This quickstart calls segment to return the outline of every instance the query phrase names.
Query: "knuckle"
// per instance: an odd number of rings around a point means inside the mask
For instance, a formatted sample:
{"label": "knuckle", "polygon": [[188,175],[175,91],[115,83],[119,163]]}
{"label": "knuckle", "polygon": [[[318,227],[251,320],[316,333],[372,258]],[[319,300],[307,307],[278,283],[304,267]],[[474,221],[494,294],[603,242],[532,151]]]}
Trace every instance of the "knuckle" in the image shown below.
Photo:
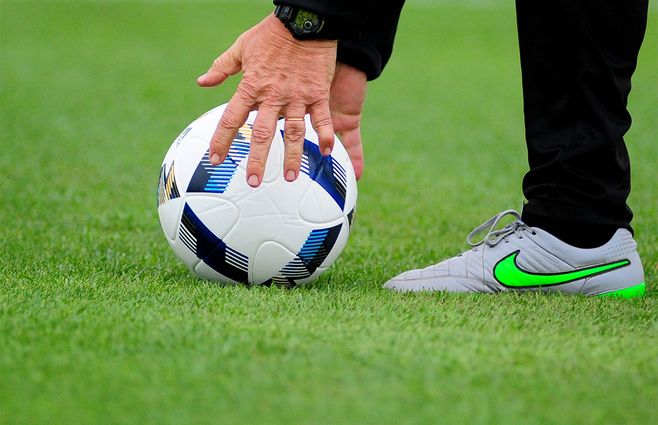
{"label": "knuckle", "polygon": [[221,141],[218,135],[214,135],[211,139],[210,144],[213,148],[213,149],[218,150],[222,149],[224,144]]}
{"label": "knuckle", "polygon": [[248,164],[247,170],[248,174],[256,173],[257,174],[262,170],[263,170],[265,164],[263,160],[257,157],[251,157]]}
{"label": "knuckle", "polygon": [[284,159],[285,162],[287,166],[293,165],[298,166],[301,161],[301,152],[294,150],[288,150],[290,151],[286,151]]}
{"label": "knuckle", "polygon": [[330,91],[323,86],[318,86],[317,83],[311,83],[310,88],[305,94],[305,98],[308,104],[313,104],[323,100],[330,98]]}
{"label": "knuckle", "polygon": [[286,128],[284,135],[285,135],[284,140],[285,143],[288,144],[299,142],[304,136],[305,132],[303,128],[299,126],[294,125]]}
{"label": "knuckle", "polygon": [[328,99],[330,96],[330,85],[317,85],[312,92],[313,96],[318,99]]}
{"label": "knuckle", "polygon": [[263,103],[274,106],[279,106],[287,103],[287,96],[284,90],[282,90],[281,85],[275,85],[267,88],[266,90],[265,99]]}
{"label": "knuckle", "polygon": [[331,128],[332,124],[332,119],[328,116],[321,116],[316,118],[314,121],[314,125],[317,127],[322,127]]}
{"label": "knuckle", "polygon": [[235,114],[229,109],[226,109],[221,117],[219,122],[219,126],[225,128],[230,129],[234,129],[239,127],[240,125]]}
{"label": "knuckle", "polygon": [[267,129],[254,127],[252,131],[252,135],[251,142],[257,144],[262,145],[267,144],[271,142],[273,136],[270,130]]}
{"label": "knuckle", "polygon": [[256,87],[248,78],[243,78],[236,90],[236,94],[238,98],[244,102],[249,102],[253,100],[257,91]]}

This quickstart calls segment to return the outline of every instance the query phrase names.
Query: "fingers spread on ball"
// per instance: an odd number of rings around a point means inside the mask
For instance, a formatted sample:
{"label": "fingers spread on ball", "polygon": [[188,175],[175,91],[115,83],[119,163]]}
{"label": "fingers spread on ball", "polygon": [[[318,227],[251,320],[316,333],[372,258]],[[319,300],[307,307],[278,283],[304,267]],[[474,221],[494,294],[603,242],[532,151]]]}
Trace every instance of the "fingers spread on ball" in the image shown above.
{"label": "fingers spread on ball", "polygon": [[213,165],[217,165],[224,161],[232,143],[239,129],[245,122],[251,110],[251,105],[245,103],[243,99],[235,94],[227,106],[210,141],[209,156],[210,161]]}
{"label": "fingers spread on ball", "polygon": [[290,182],[295,180],[298,177],[304,144],[305,128],[304,113],[305,115],[305,106],[290,108],[286,114],[284,129],[284,162],[283,167],[285,180]]}
{"label": "fingers spread on ball", "polygon": [[318,135],[319,146],[321,153],[325,156],[329,156],[333,148],[334,140],[334,133],[330,111],[329,102],[323,101],[310,106],[309,109],[311,117],[311,121],[314,128]]}
{"label": "fingers spread on ball", "polygon": [[255,187],[259,186],[262,180],[269,151],[276,127],[277,120],[280,111],[278,107],[270,106],[262,104],[259,109],[252,131],[251,141],[251,145],[247,167],[247,181],[250,186]]}

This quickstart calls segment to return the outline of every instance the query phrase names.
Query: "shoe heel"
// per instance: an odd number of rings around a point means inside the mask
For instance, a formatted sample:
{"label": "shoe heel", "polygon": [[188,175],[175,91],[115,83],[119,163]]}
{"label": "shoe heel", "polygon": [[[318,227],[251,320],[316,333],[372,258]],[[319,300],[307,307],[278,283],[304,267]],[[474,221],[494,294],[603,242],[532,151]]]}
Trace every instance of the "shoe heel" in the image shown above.
{"label": "shoe heel", "polygon": [[644,281],[642,283],[634,286],[605,293],[597,295],[600,297],[625,298],[633,298],[645,296],[646,288]]}

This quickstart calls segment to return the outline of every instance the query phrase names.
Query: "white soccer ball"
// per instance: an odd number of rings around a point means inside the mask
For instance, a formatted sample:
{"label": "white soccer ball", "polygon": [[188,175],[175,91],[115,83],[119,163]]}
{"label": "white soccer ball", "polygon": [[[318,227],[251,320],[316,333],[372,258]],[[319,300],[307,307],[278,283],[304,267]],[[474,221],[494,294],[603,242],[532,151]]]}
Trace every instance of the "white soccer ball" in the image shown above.
{"label": "white soccer ball", "polygon": [[357,197],[356,179],[348,154],[337,137],[331,156],[323,157],[320,153],[317,136],[307,115],[304,148],[300,173],[294,182],[286,182],[283,175],[283,141],[284,121],[280,120],[270,149],[262,184],[256,189],[246,183],[246,167],[249,155],[251,134],[256,112],[252,112],[234,140],[226,160],[218,166],[211,165],[208,158],[209,141],[226,106],[222,105],[208,112],[189,125],[173,142],[161,166],[158,189],[158,211],[161,225],[168,242],[178,257],[199,277],[229,283],[295,286],[313,281],[335,261],[347,242],[354,214]]}

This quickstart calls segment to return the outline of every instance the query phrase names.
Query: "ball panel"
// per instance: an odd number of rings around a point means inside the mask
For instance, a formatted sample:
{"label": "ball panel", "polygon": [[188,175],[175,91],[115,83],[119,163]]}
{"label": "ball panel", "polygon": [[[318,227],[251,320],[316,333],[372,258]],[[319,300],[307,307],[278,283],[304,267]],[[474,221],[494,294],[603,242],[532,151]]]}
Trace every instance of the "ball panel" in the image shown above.
{"label": "ball panel", "polygon": [[180,189],[177,183],[175,173],[175,169],[173,166],[173,162],[168,164],[166,163],[161,166],[158,184],[158,207],[171,199],[179,198],[183,192]]}
{"label": "ball panel", "polygon": [[163,231],[169,240],[172,241],[176,238],[177,233],[183,206],[185,202],[184,198],[178,198],[172,199],[164,203],[158,207],[158,213],[161,226]]}
{"label": "ball panel", "polygon": [[306,139],[304,143],[303,151],[301,161],[300,172],[310,177],[313,181],[327,192],[334,200],[341,209],[343,208],[345,199],[345,192],[344,179],[341,173],[342,166],[335,161],[331,156],[326,157],[322,155],[317,144],[317,140],[313,141]]}
{"label": "ball panel", "polygon": [[239,282],[229,278],[219,273],[203,261],[199,261],[197,265],[192,269],[199,277],[210,280],[219,281],[223,283],[235,285],[246,283],[244,282]]}
{"label": "ball panel", "polygon": [[351,230],[354,224],[356,213],[356,207],[353,207],[346,215],[346,217],[349,229]]}
{"label": "ball panel", "polygon": [[239,211],[236,205],[227,199],[223,199],[218,197],[198,194],[188,194],[185,199],[187,203],[197,216],[212,233],[220,239],[224,239],[237,222],[239,217]]}
{"label": "ball panel", "polygon": [[178,147],[177,154],[172,165],[175,171],[176,179],[180,192],[187,192],[188,187],[193,176],[199,166],[202,159],[208,148],[208,142],[196,137],[189,137]]}
{"label": "ball panel", "polygon": [[322,267],[327,268],[334,263],[344,248],[347,242],[349,236],[350,230],[348,221],[345,217],[342,223],[331,247],[332,248],[328,250],[327,254],[320,265]]}
{"label": "ball panel", "polygon": [[168,150],[163,161],[163,165],[167,165],[168,169],[178,152],[178,148],[183,141],[188,137],[190,132],[192,129],[193,123],[182,130],[179,134],[175,139]]}
{"label": "ball panel", "polygon": [[312,230],[304,243],[298,252],[297,256],[309,271],[309,275],[315,271],[319,266],[323,264],[334,248],[341,229],[345,226],[341,223],[334,226]]}
{"label": "ball panel", "polygon": [[[343,193],[343,203],[342,210],[347,213],[354,209],[357,199],[357,184],[355,174],[347,151],[338,137],[335,137],[334,146],[331,155],[332,164],[335,164],[331,171],[337,186],[337,191]],[[306,139],[318,145],[318,137],[314,130],[309,126],[310,122],[307,115],[307,126]]]}
{"label": "ball panel", "polygon": [[179,239],[194,255],[220,274],[235,281],[246,283],[248,280],[248,266],[249,258],[244,254],[226,244],[223,240],[216,236],[196,214],[187,203],[184,207],[179,230]]}
{"label": "ball panel", "polygon": [[250,281],[257,284],[262,284],[266,282],[276,275],[283,267],[294,259],[296,255],[284,246],[274,241],[265,241],[258,249],[251,262],[249,271]]}
{"label": "ball panel", "polygon": [[[271,183],[265,183],[254,189],[245,184],[232,184],[224,194],[225,198],[234,203],[240,212],[240,217],[237,224],[226,236],[226,242],[230,245],[251,257],[255,255],[258,248],[264,241],[276,241],[294,253],[297,251],[315,225],[301,220],[298,211],[298,201],[311,184],[310,179],[306,178],[294,184],[281,179]],[[238,170],[236,178],[242,178],[244,171]]]}
{"label": "ball panel", "polygon": [[321,224],[335,222],[343,217],[343,212],[335,201],[324,189],[317,185],[310,185],[299,202],[298,209],[299,218],[308,223]]}
{"label": "ball panel", "polygon": [[344,189],[344,201],[343,212],[348,213],[354,209],[357,199],[357,184],[355,174],[348,154],[344,147],[338,138],[337,138],[331,155],[338,170],[336,171],[337,179]]}
{"label": "ball panel", "polygon": [[346,163],[350,165],[345,167],[346,171],[346,189],[345,202],[343,211],[347,214],[353,213],[356,207],[357,199],[357,183],[353,168],[349,162],[348,163]]}
{"label": "ball panel", "polygon": [[301,286],[310,283],[314,281],[323,273],[327,270],[327,267],[318,267],[310,276],[296,280],[295,283],[297,286]]}
{"label": "ball panel", "polygon": [[168,241],[171,247],[176,255],[190,270],[194,271],[194,267],[198,264],[200,260],[190,248],[181,240],[178,234],[175,241]]}
{"label": "ball panel", "polygon": [[[317,276],[316,271],[325,260],[328,253],[332,250],[342,225],[340,224],[336,226],[320,229],[315,229],[311,231],[301,248],[294,257],[287,262],[272,278],[264,283],[286,286],[294,286],[302,281],[306,281],[313,275]],[[255,268],[260,267],[256,263]]]}
{"label": "ball panel", "polygon": [[208,111],[200,116],[190,124],[191,129],[190,132],[192,137],[197,137],[205,140],[209,142],[227,105],[221,105]]}
{"label": "ball panel", "polygon": [[208,150],[204,153],[193,174],[187,187],[187,193],[215,193],[219,194],[224,193],[231,182],[235,174],[239,163],[247,154],[248,150],[239,157],[234,154],[236,150],[242,149],[242,142],[234,142],[226,160],[216,166],[210,163]]}

